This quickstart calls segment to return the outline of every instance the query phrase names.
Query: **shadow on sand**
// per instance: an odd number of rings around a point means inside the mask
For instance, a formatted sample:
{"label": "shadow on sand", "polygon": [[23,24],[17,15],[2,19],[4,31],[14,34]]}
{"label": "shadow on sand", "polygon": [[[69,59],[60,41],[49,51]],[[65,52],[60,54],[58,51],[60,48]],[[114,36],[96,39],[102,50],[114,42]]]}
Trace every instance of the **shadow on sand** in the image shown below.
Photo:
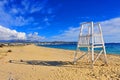
{"label": "shadow on sand", "polygon": [[49,61],[35,60],[9,60],[9,63],[20,64],[34,65],[48,66],[59,66],[72,65],[73,63],[69,61]]}

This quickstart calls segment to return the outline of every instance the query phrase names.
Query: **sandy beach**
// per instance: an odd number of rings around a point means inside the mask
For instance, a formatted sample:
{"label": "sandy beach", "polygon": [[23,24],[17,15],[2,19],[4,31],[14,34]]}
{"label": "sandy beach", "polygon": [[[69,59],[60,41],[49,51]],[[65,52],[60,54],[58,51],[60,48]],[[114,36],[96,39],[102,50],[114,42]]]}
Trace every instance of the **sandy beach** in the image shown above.
{"label": "sandy beach", "polygon": [[[29,45],[25,46],[20,46],[6,47],[0,48],[0,80],[120,80],[120,56],[118,55],[107,55],[108,61],[108,66],[102,64],[104,63],[100,60],[98,60],[95,64],[93,69],[91,69],[89,64],[86,59],[87,58],[84,58],[78,61],[76,65],[73,65],[72,63],[74,55],[74,51],[58,49],[54,49],[50,48],[40,47],[33,45]],[[12,50],[12,52],[8,52],[8,50]]]}

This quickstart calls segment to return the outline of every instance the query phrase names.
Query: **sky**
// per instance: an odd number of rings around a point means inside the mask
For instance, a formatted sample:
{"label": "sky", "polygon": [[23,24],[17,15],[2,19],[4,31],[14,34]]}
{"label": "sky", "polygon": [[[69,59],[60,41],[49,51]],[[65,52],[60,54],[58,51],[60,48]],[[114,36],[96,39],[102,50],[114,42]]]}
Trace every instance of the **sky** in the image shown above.
{"label": "sky", "polygon": [[92,21],[96,23],[97,22],[99,22],[101,24],[103,32],[103,34],[105,42],[120,42],[120,0],[0,0],[0,40],[10,40],[14,39],[24,40],[33,40],[44,41],[77,41],[78,39],[78,35],[80,31],[80,24],[83,22],[88,22]]}

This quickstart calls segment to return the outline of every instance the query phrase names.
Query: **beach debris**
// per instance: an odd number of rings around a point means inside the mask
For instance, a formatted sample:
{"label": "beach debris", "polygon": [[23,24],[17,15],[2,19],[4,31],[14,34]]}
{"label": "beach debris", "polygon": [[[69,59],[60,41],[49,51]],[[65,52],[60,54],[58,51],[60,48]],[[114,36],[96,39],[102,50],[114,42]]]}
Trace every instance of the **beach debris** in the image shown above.
{"label": "beach debris", "polygon": [[9,46],[7,45],[9,44],[4,43],[0,44],[0,46],[1,48],[5,46]]}
{"label": "beach debris", "polygon": [[3,48],[3,45],[0,45],[0,48]]}
{"label": "beach debris", "polygon": [[20,61],[21,62],[23,62],[22,58]]}
{"label": "beach debris", "polygon": [[10,63],[12,63],[12,60],[7,61]]}
{"label": "beach debris", "polygon": [[101,66],[104,66],[106,64],[101,64]]}
{"label": "beach debris", "polygon": [[8,50],[7,52],[12,52],[12,50]]}

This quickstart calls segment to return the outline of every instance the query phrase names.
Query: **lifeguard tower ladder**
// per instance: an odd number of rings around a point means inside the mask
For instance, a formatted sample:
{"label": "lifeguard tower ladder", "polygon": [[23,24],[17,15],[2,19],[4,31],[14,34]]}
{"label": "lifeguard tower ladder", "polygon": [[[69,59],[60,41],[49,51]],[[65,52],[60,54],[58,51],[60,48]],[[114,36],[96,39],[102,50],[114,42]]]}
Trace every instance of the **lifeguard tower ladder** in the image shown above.
{"label": "lifeguard tower ladder", "polygon": [[[90,60],[92,64],[93,65],[103,52],[104,56],[104,61],[107,65],[107,60],[105,47],[103,38],[102,31],[100,23],[86,22],[84,23],[82,23],[81,26],[80,31],[79,38],[77,46],[77,49],[74,56],[74,63],[75,63],[80,59],[84,57],[86,55],[88,55],[89,62]],[[80,48],[87,48],[87,53],[82,54],[80,57],[77,57],[78,51],[80,51]],[[98,49],[99,51],[98,55],[97,53],[96,55],[98,56],[95,56],[95,50]]]}

